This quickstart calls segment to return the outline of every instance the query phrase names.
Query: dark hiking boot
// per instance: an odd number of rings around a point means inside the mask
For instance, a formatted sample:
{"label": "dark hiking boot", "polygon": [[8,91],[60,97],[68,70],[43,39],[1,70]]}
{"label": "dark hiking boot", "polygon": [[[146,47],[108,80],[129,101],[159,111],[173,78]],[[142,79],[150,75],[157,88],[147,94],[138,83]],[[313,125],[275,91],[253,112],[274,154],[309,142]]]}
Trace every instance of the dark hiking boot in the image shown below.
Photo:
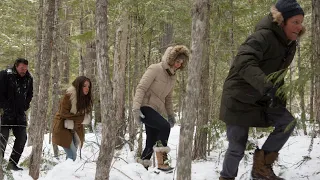
{"label": "dark hiking boot", "polygon": [[277,158],[278,157],[278,153],[274,152],[271,152],[266,155],[265,156],[265,152],[262,150],[256,149],[254,154],[253,161],[253,165],[251,174],[252,178],[252,180],[285,180],[275,175],[273,171],[272,166],[274,162]]}
{"label": "dark hiking boot", "polygon": [[9,162],[7,166],[7,170],[19,171],[24,169],[21,168],[19,167],[14,163],[12,162]]}

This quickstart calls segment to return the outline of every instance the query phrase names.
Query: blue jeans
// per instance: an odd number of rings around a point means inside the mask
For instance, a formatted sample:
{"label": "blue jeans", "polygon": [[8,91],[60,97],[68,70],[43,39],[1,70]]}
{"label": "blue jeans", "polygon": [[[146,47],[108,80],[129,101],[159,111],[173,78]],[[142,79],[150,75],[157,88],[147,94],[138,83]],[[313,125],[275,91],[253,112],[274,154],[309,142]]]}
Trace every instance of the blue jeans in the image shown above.
{"label": "blue jeans", "polygon": [[73,135],[73,138],[70,145],[70,148],[67,148],[63,147],[63,148],[66,153],[66,159],[68,159],[68,158],[73,160],[74,161],[76,160],[77,154],[77,148],[78,144],[77,144],[75,139],[75,135]]}

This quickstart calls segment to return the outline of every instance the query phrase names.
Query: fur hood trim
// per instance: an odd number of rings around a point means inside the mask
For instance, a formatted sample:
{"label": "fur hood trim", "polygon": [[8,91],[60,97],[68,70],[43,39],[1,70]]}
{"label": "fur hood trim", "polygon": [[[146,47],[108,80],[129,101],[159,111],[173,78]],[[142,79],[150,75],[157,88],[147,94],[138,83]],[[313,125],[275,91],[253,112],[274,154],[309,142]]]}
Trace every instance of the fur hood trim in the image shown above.
{"label": "fur hood trim", "polygon": [[153,146],[154,152],[162,152],[169,153],[171,149],[167,146],[159,147],[154,146],[154,148]]}
{"label": "fur hood trim", "polygon": [[144,159],[144,160],[138,157],[137,156],[136,161],[137,163],[141,164],[145,167],[150,167],[152,164],[150,160],[146,159]]}
{"label": "fur hood trim", "polygon": [[184,61],[179,69],[184,69],[187,65],[189,58],[190,54],[189,50],[186,46],[182,45],[177,45],[175,46],[171,46],[167,48],[163,56],[162,57],[162,61],[167,63],[169,66],[173,66],[175,62],[176,57],[180,54],[183,54],[187,56],[188,60],[186,62]]}
{"label": "fur hood trim", "polygon": [[70,112],[74,114],[78,113],[77,112],[77,103],[76,90],[74,86],[70,86],[67,90],[66,92],[70,95],[71,107],[71,108]]}
{"label": "fur hood trim", "polygon": [[[273,22],[275,22],[280,26],[284,21],[284,19],[282,13],[274,6],[276,5],[272,5],[270,11],[273,18]],[[303,25],[302,28],[302,29],[300,33],[299,32],[299,37],[300,37],[305,33],[306,29]]]}

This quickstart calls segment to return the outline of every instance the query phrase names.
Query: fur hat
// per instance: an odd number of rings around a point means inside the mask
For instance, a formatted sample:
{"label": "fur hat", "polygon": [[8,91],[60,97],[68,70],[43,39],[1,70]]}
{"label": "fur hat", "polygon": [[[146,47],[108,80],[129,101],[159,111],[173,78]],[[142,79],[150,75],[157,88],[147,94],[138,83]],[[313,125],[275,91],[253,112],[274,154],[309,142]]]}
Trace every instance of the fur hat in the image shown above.
{"label": "fur hat", "polygon": [[300,5],[299,4],[296,0],[278,0],[275,6],[278,10],[280,13],[281,11],[284,21],[285,21],[291,17],[295,16],[296,15],[303,15],[304,17],[304,12]]}

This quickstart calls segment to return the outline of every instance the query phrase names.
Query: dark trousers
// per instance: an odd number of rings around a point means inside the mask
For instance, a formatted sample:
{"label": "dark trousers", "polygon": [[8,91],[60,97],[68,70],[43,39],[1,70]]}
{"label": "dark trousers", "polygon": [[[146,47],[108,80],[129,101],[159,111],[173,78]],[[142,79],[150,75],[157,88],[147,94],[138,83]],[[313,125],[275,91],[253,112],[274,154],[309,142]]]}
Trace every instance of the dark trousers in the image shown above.
{"label": "dark trousers", "polygon": [[146,134],[146,146],[142,154],[141,159],[150,159],[152,155],[153,151],[153,147],[156,143],[157,141],[161,141],[161,142],[163,146],[167,146],[167,142],[170,134],[170,125],[167,120],[163,118],[160,114],[150,107],[149,107],[143,106],[145,107],[141,107],[141,112],[144,114],[145,118],[141,118],[142,122],[145,124]]}
{"label": "dark trousers", "polygon": [[[233,178],[237,176],[239,164],[244,155],[245,150],[248,137],[249,127],[245,127],[234,125],[227,125],[227,136],[229,144],[228,148],[226,152],[223,164],[223,168],[220,174],[222,177],[229,178]],[[278,152],[283,146],[287,141],[294,129],[295,125],[294,123],[291,128],[287,128],[290,123],[294,120],[294,118],[289,111],[285,109],[284,113],[279,114],[275,113],[266,113],[267,120],[271,121],[274,125],[274,130],[268,137],[261,149],[267,152]]]}
{"label": "dark trousers", "polygon": [[22,153],[24,149],[25,144],[27,140],[27,136],[26,127],[24,126],[1,126],[0,129],[0,146],[3,158],[7,144],[8,139],[9,137],[9,133],[10,129],[12,129],[15,139],[13,148],[10,159],[9,161],[14,163],[17,164],[18,164],[19,161]]}

